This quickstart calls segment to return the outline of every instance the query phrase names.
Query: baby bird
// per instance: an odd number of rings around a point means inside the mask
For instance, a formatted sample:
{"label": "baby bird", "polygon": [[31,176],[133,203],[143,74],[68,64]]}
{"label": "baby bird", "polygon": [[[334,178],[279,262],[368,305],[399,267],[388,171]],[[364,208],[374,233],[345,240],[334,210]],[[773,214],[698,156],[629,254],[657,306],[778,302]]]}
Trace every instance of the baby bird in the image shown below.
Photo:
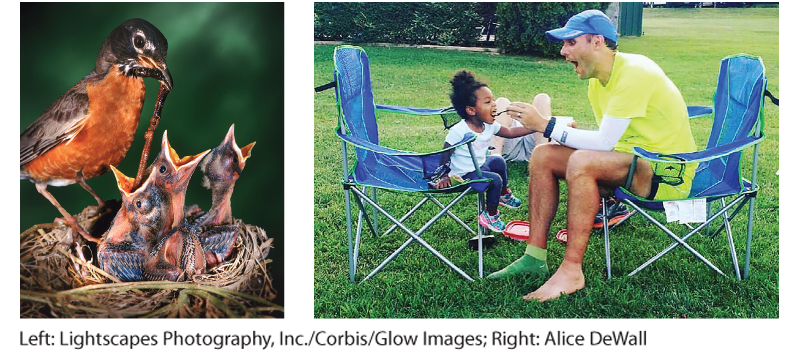
{"label": "baby bird", "polygon": [[137,190],[132,190],[135,179],[127,177],[113,167],[123,198],[123,206],[115,218],[110,228],[104,236],[98,249],[98,256],[102,268],[122,281],[137,281],[154,278],[153,272],[159,272],[154,262],[148,267],[158,243],[170,237],[180,225],[183,220],[183,210],[185,199],[185,192],[192,174],[202,159],[209,151],[204,152],[197,155],[180,158],[170,145],[165,130],[162,142],[162,150],[151,166],[145,171],[146,179]]}
{"label": "baby bird", "polygon": [[108,231],[104,234],[98,246],[98,259],[101,268],[121,281],[140,281],[144,279],[144,261],[157,237],[165,235],[172,228],[166,222],[172,220],[165,216],[169,207],[169,195],[161,189],[156,187],[151,174],[138,189],[133,190],[134,178],[127,177],[113,166],[110,166],[116,178],[118,187],[122,195],[123,204],[113,220]]}
{"label": "baby bird", "polygon": [[147,280],[159,280],[182,281],[194,274],[199,274],[204,271],[205,265],[203,251],[197,238],[197,234],[184,224],[185,193],[192,174],[208,151],[192,156],[180,158],[170,145],[165,130],[162,142],[162,150],[151,165],[144,173],[153,179],[154,186],[169,195],[170,200],[169,205],[165,209],[165,216],[169,218],[170,227],[158,236],[144,264],[145,269],[144,275]]}
{"label": "baby bird", "polygon": [[145,277],[149,280],[155,280],[184,281],[195,275],[204,273],[206,264],[204,252],[196,233],[184,223],[183,225],[172,229],[167,236],[162,237],[155,245],[145,262]]}
{"label": "baby bird", "polygon": [[203,186],[212,190],[212,207],[206,212],[198,211],[198,207],[193,208],[196,212],[187,217],[187,223],[199,233],[198,237],[205,252],[206,260],[209,267],[214,267],[223,261],[231,252],[238,235],[238,227],[233,224],[233,220],[230,200],[236,180],[239,178],[253,147],[255,142],[241,148],[236,144],[234,136],[234,125],[232,125],[221,144],[210,152],[200,165],[204,174]]}
{"label": "baby bird", "polygon": [[144,173],[145,177],[152,175],[155,185],[161,189],[169,193],[172,198],[170,210],[168,208],[168,214],[172,219],[170,223],[173,228],[180,226],[184,218],[185,193],[190,179],[197,166],[201,164],[202,159],[210,150],[205,151],[197,155],[180,158],[173,148],[170,146],[167,135],[167,131],[165,129],[162,139],[162,144],[160,153]]}

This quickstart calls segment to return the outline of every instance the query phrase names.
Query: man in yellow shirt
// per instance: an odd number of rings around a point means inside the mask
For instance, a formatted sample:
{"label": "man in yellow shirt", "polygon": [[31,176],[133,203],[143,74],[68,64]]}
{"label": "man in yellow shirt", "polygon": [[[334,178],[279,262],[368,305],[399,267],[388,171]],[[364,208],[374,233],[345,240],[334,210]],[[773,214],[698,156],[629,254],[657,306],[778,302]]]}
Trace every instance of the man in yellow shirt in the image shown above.
{"label": "man in yellow shirt", "polygon": [[[573,66],[580,79],[589,79],[588,96],[600,131],[579,130],[557,123],[557,118],[548,118],[551,98],[542,94],[536,97],[533,104],[515,102],[509,106],[508,113],[526,127],[560,143],[537,145],[531,157],[530,166],[529,207],[531,228],[525,255],[502,270],[492,274],[488,278],[497,279],[520,273],[549,274],[546,257],[547,234],[558,205],[559,195],[558,179],[565,179],[569,188],[567,221],[569,234],[563,261],[555,273],[538,289],[526,295],[524,299],[546,301],[584,288],[582,262],[601,194],[625,184],[633,157],[631,152],[634,145],[659,153],[694,152],[696,148],[689,126],[686,106],[679,91],[656,63],[644,56],[617,52],[617,31],[606,15],[596,10],[588,10],[572,17],[564,27],[546,32],[550,40],[563,41],[561,53]],[[691,187],[692,168],[686,167],[681,178],[667,180],[654,174],[652,167],[646,160],[638,159],[630,191],[637,196],[650,199],[675,199],[687,195]]]}

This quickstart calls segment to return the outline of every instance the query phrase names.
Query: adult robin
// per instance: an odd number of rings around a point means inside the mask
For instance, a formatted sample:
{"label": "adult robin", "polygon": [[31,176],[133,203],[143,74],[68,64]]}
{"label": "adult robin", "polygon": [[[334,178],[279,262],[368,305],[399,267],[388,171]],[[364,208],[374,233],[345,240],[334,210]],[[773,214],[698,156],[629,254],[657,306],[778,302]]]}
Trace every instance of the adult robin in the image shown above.
{"label": "adult robin", "polygon": [[239,148],[234,138],[234,125],[232,125],[221,144],[210,152],[201,163],[200,167],[204,174],[203,186],[212,190],[212,204],[207,212],[198,211],[187,216],[187,222],[199,233],[198,237],[204,249],[208,266],[212,267],[222,262],[231,252],[238,235],[238,227],[233,224],[233,219],[230,199],[232,195],[234,186],[245,166],[255,142]]}
{"label": "adult robin", "polygon": [[142,19],[131,19],[121,24],[111,32],[102,44],[93,70],[68,91],[49,106],[20,136],[20,178],[32,180],[37,190],[57,208],[68,224],[89,241],[98,241],[86,232],[46,189],[47,185],[60,186],[78,183],[94,196],[101,208],[105,205],[104,200],[84,181],[103,174],[121,162],[131,145],[138,125],[145,96],[144,77],[151,77],[160,81],[162,85],[171,90],[173,82],[166,63],[167,40],[155,26]]}

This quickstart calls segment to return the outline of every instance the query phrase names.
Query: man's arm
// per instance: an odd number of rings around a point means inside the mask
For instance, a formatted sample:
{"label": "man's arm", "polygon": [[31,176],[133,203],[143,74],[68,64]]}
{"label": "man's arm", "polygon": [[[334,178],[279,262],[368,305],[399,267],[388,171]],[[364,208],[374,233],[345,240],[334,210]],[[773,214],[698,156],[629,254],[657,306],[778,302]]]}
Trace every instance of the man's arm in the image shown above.
{"label": "man's arm", "polygon": [[[630,123],[630,119],[605,116],[601,124],[599,131],[591,131],[581,130],[566,126],[562,124],[555,124],[549,137],[566,146],[577,149],[585,149],[605,151],[610,151],[619,140],[624,133]],[[544,132],[550,120],[543,116],[531,105],[526,103],[514,102],[508,108],[508,112],[511,117],[519,121],[525,128],[539,132]]]}
{"label": "man's arm", "polygon": [[626,118],[619,118],[608,116],[604,116],[599,131],[594,131],[582,130],[570,127],[563,124],[555,124],[552,132],[550,138],[563,145],[576,149],[583,149],[603,151],[611,151],[624,133],[630,123],[630,119]]}

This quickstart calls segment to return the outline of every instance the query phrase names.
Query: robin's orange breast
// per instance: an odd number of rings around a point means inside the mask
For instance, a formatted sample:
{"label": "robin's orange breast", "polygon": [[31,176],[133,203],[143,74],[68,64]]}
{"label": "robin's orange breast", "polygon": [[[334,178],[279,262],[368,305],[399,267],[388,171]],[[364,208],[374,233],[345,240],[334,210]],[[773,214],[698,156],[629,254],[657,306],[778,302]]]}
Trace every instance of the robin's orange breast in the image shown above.
{"label": "robin's orange breast", "polygon": [[113,65],[104,79],[89,83],[86,88],[89,99],[89,113],[84,126],[72,140],[61,143],[24,166],[32,178],[41,181],[66,180],[66,184],[73,183],[78,171],[82,171],[84,178],[89,179],[100,175],[108,171],[111,165],[116,166],[122,161],[131,145],[138,125],[145,96],[145,86],[142,78],[125,76]]}

